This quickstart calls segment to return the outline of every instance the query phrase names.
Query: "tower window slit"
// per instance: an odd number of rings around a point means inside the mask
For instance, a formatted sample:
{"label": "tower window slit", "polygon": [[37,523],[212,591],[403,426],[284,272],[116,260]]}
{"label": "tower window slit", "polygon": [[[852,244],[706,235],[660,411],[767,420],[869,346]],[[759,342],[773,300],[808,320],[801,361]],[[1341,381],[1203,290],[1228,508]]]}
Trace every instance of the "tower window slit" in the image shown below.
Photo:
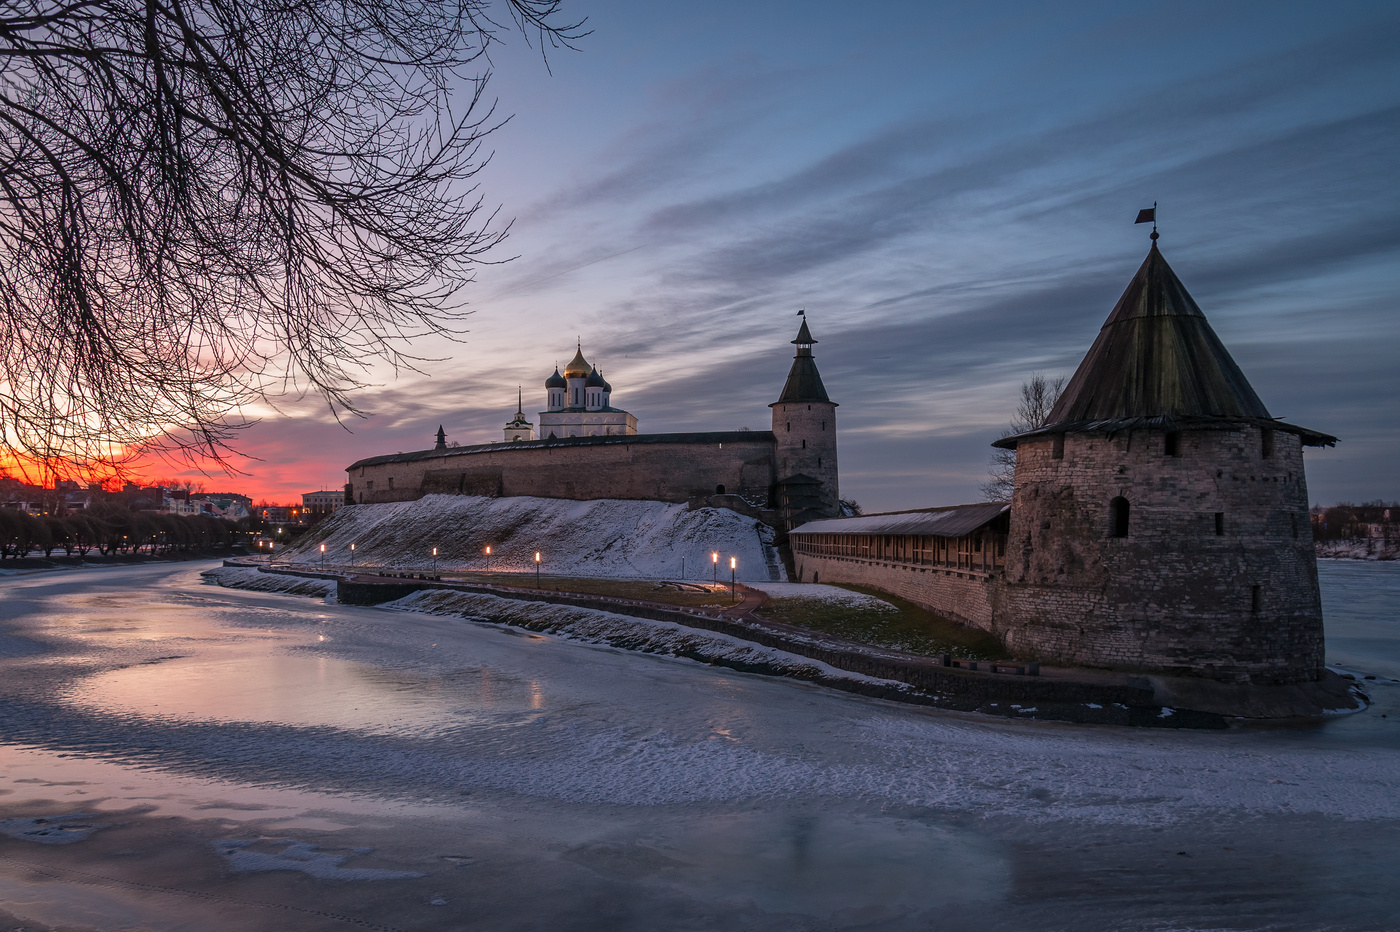
{"label": "tower window slit", "polygon": [[1064,441],[1065,439],[1063,434],[1054,434],[1052,440],[1052,459],[1061,460],[1064,458]]}
{"label": "tower window slit", "polygon": [[1266,459],[1271,458],[1274,451],[1274,431],[1270,429],[1264,429],[1261,433],[1261,456]]}
{"label": "tower window slit", "polygon": [[1165,434],[1164,447],[1164,452],[1166,456],[1174,457],[1179,456],[1180,437],[1180,433],[1176,431],[1172,431]]}
{"label": "tower window slit", "polygon": [[1214,528],[1216,536],[1224,536],[1224,512],[1216,512],[1214,515]]}
{"label": "tower window slit", "polygon": [[1112,499],[1110,503],[1110,516],[1111,536],[1119,538],[1127,538],[1129,530],[1129,514],[1130,508],[1128,500],[1121,495]]}
{"label": "tower window slit", "polygon": [[1262,586],[1257,584],[1252,586],[1251,595],[1251,611],[1256,614],[1260,613],[1262,609]]}
{"label": "tower window slit", "polygon": [[802,449],[805,449],[807,445],[806,446],[806,441],[807,440],[803,439],[801,445]]}

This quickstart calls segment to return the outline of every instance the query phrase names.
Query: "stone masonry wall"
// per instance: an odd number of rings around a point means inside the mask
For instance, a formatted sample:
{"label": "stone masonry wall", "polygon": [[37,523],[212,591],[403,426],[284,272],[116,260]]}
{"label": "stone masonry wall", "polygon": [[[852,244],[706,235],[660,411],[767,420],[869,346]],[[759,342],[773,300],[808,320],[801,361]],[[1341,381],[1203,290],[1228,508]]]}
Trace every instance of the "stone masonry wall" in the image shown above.
{"label": "stone masonry wall", "polygon": [[798,582],[844,583],[866,586],[896,595],[946,618],[989,631],[994,629],[993,599],[999,580],[994,576],[857,558],[802,554],[796,556],[797,578]]}
{"label": "stone masonry wall", "polygon": [[[1141,431],[1115,436],[1071,434],[1064,437],[1062,459],[1055,458],[1052,438],[1019,445],[1004,584],[995,601],[996,630],[1014,651],[1048,661],[1209,676],[1226,680],[1278,683],[1314,680],[1323,664],[1322,617],[1300,442],[1295,435],[1274,431],[1268,443],[1258,427],[1178,433],[1178,456],[1167,455],[1163,431]],[[1129,503],[1127,537],[1114,537],[1110,502],[1119,496]]]}
{"label": "stone masonry wall", "polygon": [[839,491],[836,434],[836,404],[817,402],[796,402],[772,404],[772,418],[777,460],[775,467],[777,480],[802,473],[821,481],[821,509],[827,515],[838,514]]}
{"label": "stone masonry wall", "polygon": [[627,442],[620,438],[604,444],[501,444],[482,450],[354,468],[347,475],[356,504],[414,500],[428,493],[465,494],[496,496],[534,496],[577,500],[631,499],[679,502],[715,495],[720,485],[726,494],[766,499],[774,480],[774,440],[765,432],[753,432],[753,439],[715,443],[689,442]]}

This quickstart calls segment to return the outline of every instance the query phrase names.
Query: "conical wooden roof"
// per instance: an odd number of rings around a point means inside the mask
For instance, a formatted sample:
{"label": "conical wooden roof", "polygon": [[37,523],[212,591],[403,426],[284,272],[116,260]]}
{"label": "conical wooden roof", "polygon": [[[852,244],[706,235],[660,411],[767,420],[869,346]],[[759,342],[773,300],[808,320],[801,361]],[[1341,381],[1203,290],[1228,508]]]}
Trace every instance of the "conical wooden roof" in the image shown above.
{"label": "conical wooden roof", "polygon": [[817,342],[812,338],[804,316],[797,339],[790,341],[798,346],[794,360],[787,379],[779,398],[774,404],[785,403],[812,402],[831,403],[816,366],[811,350],[811,345]]}
{"label": "conical wooden roof", "polygon": [[1154,243],[1147,256],[1110,315],[1049,417],[1051,423],[1165,416],[1181,417],[1270,418],[1267,409]]}
{"label": "conical wooden roof", "polygon": [[1335,443],[1334,437],[1275,421],[1154,242],[1149,253],[1108,317],[1096,339],[1066,387],[1043,428],[998,441],[996,445],[1014,447],[1017,438],[1049,432],[1119,430],[1140,427],[1172,428],[1196,423],[1255,422],[1300,434],[1306,443]]}

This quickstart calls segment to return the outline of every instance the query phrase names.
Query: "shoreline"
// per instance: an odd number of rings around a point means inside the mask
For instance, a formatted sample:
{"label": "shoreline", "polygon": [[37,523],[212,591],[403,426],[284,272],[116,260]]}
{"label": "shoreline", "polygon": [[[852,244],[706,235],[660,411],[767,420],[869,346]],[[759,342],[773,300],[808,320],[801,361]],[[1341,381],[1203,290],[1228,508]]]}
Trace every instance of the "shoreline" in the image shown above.
{"label": "shoreline", "polygon": [[[338,602],[462,617],[644,652],[666,653],[745,672],[799,679],[874,698],[1009,718],[1162,728],[1222,729],[1245,722],[1301,723],[1364,710],[1368,705],[1356,684],[1329,670],[1319,682],[1294,686],[1243,686],[1183,678],[1064,668],[1042,668],[1040,677],[945,666],[937,660],[863,645],[748,615],[711,615],[572,593],[537,593],[501,587],[385,577],[358,577],[302,570],[281,570],[226,560],[224,570],[259,573],[259,577],[241,577],[214,569],[202,575],[221,586],[303,595],[330,595],[332,591],[351,596]],[[578,611],[610,616],[622,625],[591,625]],[[685,630],[690,636],[654,637],[657,624]],[[287,585],[257,585],[269,575],[289,581]]]}

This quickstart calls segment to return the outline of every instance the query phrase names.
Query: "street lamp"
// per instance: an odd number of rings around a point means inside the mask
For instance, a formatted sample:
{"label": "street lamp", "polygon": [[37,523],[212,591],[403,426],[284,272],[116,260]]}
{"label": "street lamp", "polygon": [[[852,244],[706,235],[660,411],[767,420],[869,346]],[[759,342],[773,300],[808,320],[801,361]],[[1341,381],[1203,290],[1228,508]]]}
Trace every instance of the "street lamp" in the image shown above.
{"label": "street lamp", "polygon": [[539,550],[534,553],[534,560],[536,564],[537,588],[540,588],[540,575],[541,553]]}
{"label": "street lamp", "polygon": [[355,565],[355,561],[354,556],[356,548],[356,544],[352,542],[349,546],[349,550],[351,551],[351,560],[352,566]]}
{"label": "street lamp", "polygon": [[437,569],[438,547],[432,548],[433,562],[433,570],[435,577],[437,574]]}
{"label": "street lamp", "polygon": [[322,567],[324,570],[325,560],[326,546],[323,542],[319,548],[320,550]]}
{"label": "street lamp", "polygon": [[491,557],[492,549],[490,545],[487,545],[484,549],[487,564],[486,568],[489,575],[491,571]]}
{"label": "street lamp", "polygon": [[736,601],[735,579],[737,563],[737,558],[732,556],[730,560],[731,574],[731,602]]}
{"label": "street lamp", "polygon": [[712,561],[712,586],[717,584],[717,565],[719,557],[717,550],[711,553]]}

